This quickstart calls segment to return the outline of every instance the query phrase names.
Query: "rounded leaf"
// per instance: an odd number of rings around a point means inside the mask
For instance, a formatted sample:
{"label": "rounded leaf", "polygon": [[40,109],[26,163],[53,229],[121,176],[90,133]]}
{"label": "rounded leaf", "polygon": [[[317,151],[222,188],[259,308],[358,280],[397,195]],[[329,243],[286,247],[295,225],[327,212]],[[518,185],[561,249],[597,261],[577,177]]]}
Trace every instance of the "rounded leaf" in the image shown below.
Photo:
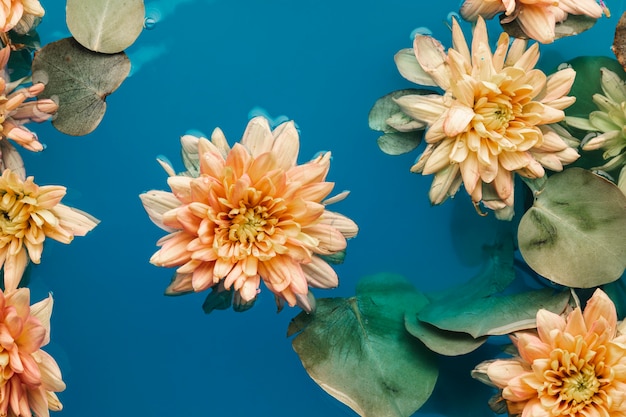
{"label": "rounded leaf", "polygon": [[58,130],[69,135],[78,136],[87,134],[94,130],[100,122],[106,110],[105,98],[117,89],[130,72],[130,61],[123,52],[115,54],[100,54],[84,48],[72,38],[67,38],[49,44],[36,53],[33,62],[33,82],[43,82],[46,86],[45,90],[40,94],[38,98],[51,98],[60,106],[52,123]]}
{"label": "rounded leaf", "polygon": [[66,9],[66,19],[68,27],[74,38],[87,49],[98,52],[110,54],[120,52],[132,45],[142,31],[145,17],[145,8],[142,0],[100,0],[96,1],[76,0],[67,0]]}
{"label": "rounded leaf", "polygon": [[552,281],[562,285],[578,288],[590,288],[617,280],[622,274],[626,266],[626,197],[617,186],[602,177],[580,168],[571,168],[549,177],[542,191],[537,193],[534,205],[525,213],[520,222],[518,230],[518,240],[521,253],[528,265],[539,274]]}
{"label": "rounded leaf", "polygon": [[416,291],[407,280],[397,275],[381,274],[362,279],[357,286],[356,296],[351,298],[326,298],[317,300],[317,308],[314,314],[300,313],[289,325],[288,336],[298,333],[292,343],[310,377],[328,393],[351,408],[362,417],[409,417],[431,396],[438,374],[434,354],[406,332],[404,325],[404,313],[413,314],[427,303],[425,296]]}

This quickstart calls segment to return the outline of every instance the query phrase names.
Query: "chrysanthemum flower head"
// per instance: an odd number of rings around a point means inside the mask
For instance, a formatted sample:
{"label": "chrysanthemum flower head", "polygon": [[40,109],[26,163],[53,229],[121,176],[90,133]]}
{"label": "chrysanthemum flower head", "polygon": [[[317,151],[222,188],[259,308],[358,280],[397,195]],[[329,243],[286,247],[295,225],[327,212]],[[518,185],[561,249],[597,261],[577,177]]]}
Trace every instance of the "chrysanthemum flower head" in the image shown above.
{"label": "chrysanthemum flower head", "polygon": [[31,15],[39,17],[43,17],[45,12],[39,0],[2,0],[0,3],[0,32],[6,32],[15,27],[24,15]]}
{"label": "chrysanthemum flower head", "polygon": [[508,23],[516,19],[521,28],[527,36],[542,43],[552,43],[555,39],[555,25],[567,19],[568,15],[585,15],[597,20],[604,13],[610,15],[608,9],[603,5],[598,4],[597,0],[465,0],[460,9],[460,13],[463,18],[470,21],[476,21],[479,16],[490,19],[499,13],[506,13],[502,23]]}
{"label": "chrysanthemum flower head", "polygon": [[97,225],[98,221],[88,214],[60,203],[66,192],[65,186],[39,186],[33,182],[33,177],[29,177],[24,180],[16,173],[7,169],[0,175],[0,267],[4,267],[4,285],[6,292],[15,289],[18,285],[29,259],[35,263],[39,263],[43,249],[44,239],[48,237],[63,243],[70,243],[74,236],[83,236]]}
{"label": "chrysanthemum flower head", "polygon": [[550,125],[564,119],[563,109],[574,103],[575,98],[567,96],[576,75],[572,68],[563,69],[548,77],[541,71],[534,68],[539,56],[538,45],[534,44],[526,50],[526,40],[516,39],[509,45],[509,36],[502,32],[493,54],[490,47],[485,22],[480,16],[473,31],[473,41],[468,45],[456,20],[452,24],[452,46],[446,54],[441,43],[429,36],[419,35],[415,37],[413,51],[416,61],[407,59],[405,52],[401,51],[403,59],[396,59],[400,73],[410,80],[423,79],[444,90],[444,95],[406,95],[395,99],[402,111],[412,118],[426,123],[428,127],[425,134],[426,148],[412,169],[414,173],[435,174],[430,193],[431,202],[437,205],[456,192],[462,182],[476,205],[481,201],[491,209],[504,209],[513,205],[513,172],[529,178],[540,178],[545,174],[544,167],[557,171],[578,158],[577,154]]}
{"label": "chrysanthemum flower head", "polygon": [[26,87],[19,87],[23,80],[11,82],[6,67],[10,53],[10,48],[6,47],[0,50],[0,139],[11,139],[26,149],[33,151],[40,151],[44,148],[38,140],[37,135],[23,125],[29,122],[42,122],[49,119],[58,109],[57,103],[50,99],[35,99],[44,89],[44,84],[39,83]]}
{"label": "chrysanthemum flower head", "polygon": [[244,303],[256,299],[261,280],[277,297],[277,303],[285,301],[291,306],[297,304],[309,312],[313,309],[308,287],[330,288],[338,284],[337,274],[322,257],[339,253],[346,248],[346,238],[356,236],[358,226],[344,215],[326,210],[327,198],[334,185],[325,180],[330,164],[330,153],[325,153],[306,163],[298,165],[299,137],[293,122],[283,123],[272,131],[266,119],[258,117],[250,121],[241,141],[230,149],[221,130],[215,129],[211,140],[187,136],[182,138],[185,160],[197,159],[198,163],[187,163],[190,176],[176,175],[171,167],[165,166],[170,174],[168,183],[173,192],[152,191],[141,195],[143,204],[154,223],[171,233],[158,241],[160,248],[150,260],[156,266],[179,267],[167,293],[172,294],[204,290],[219,284],[226,289],[234,289]]}
{"label": "chrysanthemum flower head", "polygon": [[616,309],[613,303],[603,291],[598,289],[587,303],[584,314],[578,306],[566,318],[543,309],[537,312],[537,331],[524,331],[515,333],[511,337],[519,353],[518,357],[488,361],[478,366],[474,376],[501,389],[502,398],[507,402],[509,414],[536,417],[613,417],[626,416],[626,335],[618,334]]}
{"label": "chrysanthemum flower head", "polygon": [[567,117],[566,121],[568,125],[584,130],[595,132],[600,132],[600,134],[583,143],[582,149],[586,151],[604,149],[603,158],[608,162],[595,168],[609,172],[626,165],[626,86],[623,80],[614,72],[606,68],[601,68],[601,87],[604,94],[594,94],[592,98],[598,109],[590,113],[588,119],[577,117]]}
{"label": "chrysanthemum flower head", "polygon": [[8,292],[0,292],[0,415],[11,417],[49,417],[49,410],[58,411],[63,408],[55,393],[65,389],[60,370],[55,360],[41,348],[50,342],[50,318],[52,310],[53,300],[51,296],[30,306],[30,293],[27,287]]}

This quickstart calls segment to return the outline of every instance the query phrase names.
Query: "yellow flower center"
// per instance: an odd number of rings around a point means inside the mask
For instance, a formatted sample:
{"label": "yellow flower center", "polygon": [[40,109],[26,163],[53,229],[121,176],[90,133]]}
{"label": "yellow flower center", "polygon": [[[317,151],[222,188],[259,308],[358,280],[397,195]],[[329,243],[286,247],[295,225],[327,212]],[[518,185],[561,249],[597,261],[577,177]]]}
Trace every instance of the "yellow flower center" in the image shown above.
{"label": "yellow flower center", "polygon": [[267,207],[262,206],[248,207],[241,204],[239,208],[231,210],[228,215],[231,220],[228,235],[230,241],[237,241],[242,244],[255,242],[264,240],[265,236],[273,233],[273,223],[269,217],[267,211]]}
{"label": "yellow flower center", "polygon": [[494,97],[482,96],[477,99],[474,105],[474,111],[476,115],[475,120],[482,122],[487,129],[495,131],[502,134],[508,127],[509,123],[514,117],[514,113],[510,98],[502,93]]}
{"label": "yellow flower center", "polygon": [[549,408],[554,416],[571,416],[576,415],[593,404],[598,405],[606,404],[606,395],[604,391],[613,378],[612,373],[609,368],[605,366],[603,349],[595,350],[589,348],[581,336],[575,336],[576,352],[559,349],[555,349],[550,357],[549,368],[544,371],[544,384],[539,389],[539,396],[544,407]]}
{"label": "yellow flower center", "polygon": [[214,221],[216,225],[214,246],[217,251],[219,257],[234,260],[241,260],[252,255],[260,260],[267,260],[279,253],[283,252],[283,245],[287,237],[282,233],[277,233],[277,225],[286,209],[284,199],[274,198],[270,196],[261,196],[257,190],[250,189],[248,195],[236,204],[229,203],[226,199],[220,200],[230,209],[217,214]]}
{"label": "yellow flower center", "polygon": [[571,402],[575,404],[581,403],[585,403],[592,399],[594,395],[598,392],[600,385],[593,368],[588,363],[580,371],[570,376],[563,379],[563,384],[561,390],[561,396],[563,400]]}
{"label": "yellow flower center", "polygon": [[19,237],[23,237],[24,231],[28,225],[28,221],[30,216],[30,205],[37,202],[32,197],[24,196],[20,198],[13,193],[5,192],[0,199],[0,230],[3,236],[9,237],[17,235]]}

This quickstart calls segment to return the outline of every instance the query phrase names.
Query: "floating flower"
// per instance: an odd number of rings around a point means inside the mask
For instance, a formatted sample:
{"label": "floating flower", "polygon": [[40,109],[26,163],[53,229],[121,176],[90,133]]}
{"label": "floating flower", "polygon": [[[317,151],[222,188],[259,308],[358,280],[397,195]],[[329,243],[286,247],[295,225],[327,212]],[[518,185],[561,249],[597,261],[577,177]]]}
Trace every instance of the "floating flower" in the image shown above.
{"label": "floating flower", "polygon": [[626,124],[626,86],[617,74],[606,68],[601,68],[601,87],[604,94],[594,94],[592,98],[599,110],[591,112],[588,119],[577,117],[567,117],[566,121],[568,125],[584,130],[602,133],[583,143],[582,149],[586,151],[604,149],[603,158],[608,161],[595,169],[611,171],[625,165],[626,161]]}
{"label": "floating flower", "polygon": [[516,20],[526,35],[542,43],[550,43],[554,41],[556,24],[565,21],[569,15],[584,15],[594,19],[600,18],[603,12],[610,16],[608,9],[603,5],[600,5],[594,0],[474,0],[465,0],[460,9],[460,13],[463,18],[470,21],[476,21],[479,15],[489,20],[499,13],[504,12],[505,16],[500,23],[507,23]]}
{"label": "floating flower", "polygon": [[43,8],[38,0],[3,0],[0,4],[0,32],[6,32],[15,27],[24,15],[31,15],[39,17],[43,17],[45,12]]}
{"label": "floating flower", "polygon": [[340,253],[346,248],[346,238],[356,236],[357,225],[345,216],[326,210],[326,204],[338,198],[324,200],[332,190],[334,184],[325,181],[330,163],[330,152],[324,153],[307,163],[296,165],[300,140],[293,122],[283,123],[272,131],[265,118],[257,117],[250,121],[241,141],[230,148],[221,130],[215,129],[211,140],[189,136],[182,137],[183,154],[190,176],[176,175],[169,165],[163,164],[170,175],[168,183],[173,192],[153,191],[141,195],[143,205],[155,224],[171,233],[158,241],[160,248],[149,261],[157,266],[178,267],[175,277],[167,292],[171,294],[205,290],[217,284],[227,290],[234,289],[244,304],[256,299],[261,279],[276,296],[279,306],[283,299],[291,306],[297,304],[309,312],[314,308],[308,296],[308,286],[324,288],[336,287],[338,280],[335,272],[322,257]]}
{"label": "floating flower", "polygon": [[50,337],[50,319],[53,303],[51,296],[31,306],[29,289],[21,288],[10,292],[0,293],[0,415],[9,417],[30,416],[40,417],[49,416],[49,410],[58,411],[63,407],[55,393],[65,390],[65,384],[62,380],[61,372],[55,360],[40,348],[48,344]]}
{"label": "floating flower", "polygon": [[14,172],[6,169],[0,177],[0,267],[4,266],[4,281],[5,291],[16,289],[29,259],[35,263],[40,263],[44,239],[48,237],[63,243],[70,243],[74,236],[83,236],[97,225],[98,221],[87,213],[71,208],[60,203],[66,192],[65,186],[39,186],[33,182],[33,177],[29,177],[23,180]]}
{"label": "floating flower", "polygon": [[430,36],[420,35],[415,36],[413,52],[416,59],[410,60],[405,49],[395,57],[400,73],[410,80],[424,80],[443,89],[444,95],[406,95],[395,99],[402,111],[413,119],[427,123],[428,128],[425,134],[426,148],[412,169],[413,173],[436,174],[430,192],[432,204],[440,204],[450,195],[455,194],[462,181],[475,204],[481,201],[491,209],[505,209],[513,206],[513,172],[535,179],[544,175],[544,167],[557,171],[578,158],[577,152],[568,146],[556,129],[548,125],[561,121],[565,116],[563,110],[574,102],[576,98],[567,96],[576,75],[571,68],[563,69],[548,77],[543,72],[534,68],[539,56],[537,43],[526,49],[526,40],[515,39],[509,47],[509,36],[505,33],[501,34],[494,53],[490,49],[485,21],[479,17],[473,33],[471,51],[456,20],[452,24],[453,47],[445,53],[441,44]]}
{"label": "floating flower", "polygon": [[30,151],[41,151],[43,148],[36,135],[23,125],[28,122],[42,122],[49,119],[56,111],[58,107],[52,99],[31,100],[44,90],[44,84],[38,83],[28,87],[18,88],[23,79],[11,83],[6,68],[10,53],[10,48],[6,47],[0,50],[0,85],[0,139],[9,138]]}
{"label": "floating flower", "polygon": [[565,318],[543,309],[537,312],[537,330],[516,332],[511,338],[519,353],[519,357],[483,362],[474,372],[474,376],[501,389],[501,394],[507,405],[510,414],[532,417],[554,417],[558,416],[579,417],[601,416],[608,417],[626,416],[626,335],[618,335],[616,308],[604,291],[597,289],[587,304],[583,314],[578,306]]}

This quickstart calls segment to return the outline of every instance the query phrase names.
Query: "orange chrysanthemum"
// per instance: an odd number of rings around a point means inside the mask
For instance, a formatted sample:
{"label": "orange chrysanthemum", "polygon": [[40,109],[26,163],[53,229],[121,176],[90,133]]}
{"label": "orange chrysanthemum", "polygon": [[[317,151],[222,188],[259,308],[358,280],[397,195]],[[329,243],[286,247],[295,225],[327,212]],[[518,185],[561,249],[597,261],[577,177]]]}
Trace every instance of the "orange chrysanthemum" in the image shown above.
{"label": "orange chrysanthemum", "polygon": [[0,267],[4,267],[4,285],[6,291],[17,288],[29,258],[33,263],[39,263],[43,248],[43,243],[46,236],[63,243],[70,243],[74,236],[83,236],[97,225],[98,221],[88,214],[60,203],[66,191],[65,187],[59,186],[39,186],[33,182],[33,176],[23,180],[14,172],[6,169],[0,177]]}
{"label": "orange chrysanthemum", "polygon": [[489,20],[498,13],[505,12],[505,17],[501,23],[506,23],[516,20],[526,35],[542,43],[550,43],[555,40],[555,25],[567,19],[568,15],[584,15],[596,19],[600,18],[604,12],[609,17],[609,10],[603,5],[599,5],[596,0],[470,0],[465,0],[460,9],[461,16],[466,20],[474,21],[480,16]]}
{"label": "orange chrysanthemum", "polygon": [[30,292],[26,287],[7,293],[0,292],[0,416],[17,417],[49,417],[49,410],[58,411],[63,408],[55,393],[65,389],[60,370],[55,360],[41,348],[50,342],[50,318],[52,310],[53,300],[51,296],[35,304],[30,307]]}
{"label": "orange chrysanthemum", "polygon": [[506,360],[487,361],[479,365],[475,373],[482,380],[486,373],[489,382],[502,390],[502,398],[507,402],[509,414],[527,417],[626,417],[626,335],[618,335],[616,310],[614,304],[602,290],[596,290],[583,312],[578,306],[566,318],[542,309],[537,314],[537,331],[519,331],[511,336],[520,356]]}
{"label": "orange chrysanthemum", "polygon": [[[219,284],[226,289],[234,289],[245,303],[256,299],[261,278],[272,292],[292,306],[297,304],[308,311],[314,309],[308,294],[308,286],[327,288],[337,286],[337,275],[321,256],[335,254],[346,249],[346,239],[357,234],[357,225],[345,216],[326,210],[326,199],[334,184],[325,181],[330,162],[330,153],[326,153],[305,164],[296,165],[300,140],[293,123],[283,123],[272,132],[266,119],[258,117],[250,121],[241,141],[230,149],[221,131],[217,128],[210,140],[188,136],[183,137],[184,154],[188,166],[194,166],[193,176],[175,175],[170,166],[165,167],[171,175],[168,181],[173,193],[153,191],[141,195],[144,206],[153,221],[162,228],[172,233],[159,240],[160,250],[150,259],[154,265],[179,268],[167,292],[172,294],[193,291],[201,291]],[[195,155],[198,164],[188,162]]]}
{"label": "orange chrysanthemum", "polygon": [[402,111],[410,117],[427,125],[425,136],[427,147],[413,168],[412,172],[435,175],[430,193],[432,203],[437,205],[456,192],[462,182],[476,205],[481,201],[493,210],[513,207],[514,172],[531,179],[544,176],[544,167],[559,171],[567,164],[577,159],[578,155],[550,125],[565,119],[564,109],[574,102],[576,98],[567,96],[576,75],[572,68],[563,69],[548,77],[542,72],[534,67],[539,57],[537,43],[526,49],[526,41],[518,39],[509,44],[509,36],[505,33],[501,34],[494,53],[490,47],[485,22],[480,16],[475,26],[470,49],[456,20],[452,24],[453,47],[446,54],[441,43],[429,36],[419,35],[415,37],[413,51],[400,51],[396,58],[399,70],[406,78],[429,85],[435,85],[444,90],[444,95],[405,95],[395,99]]}

